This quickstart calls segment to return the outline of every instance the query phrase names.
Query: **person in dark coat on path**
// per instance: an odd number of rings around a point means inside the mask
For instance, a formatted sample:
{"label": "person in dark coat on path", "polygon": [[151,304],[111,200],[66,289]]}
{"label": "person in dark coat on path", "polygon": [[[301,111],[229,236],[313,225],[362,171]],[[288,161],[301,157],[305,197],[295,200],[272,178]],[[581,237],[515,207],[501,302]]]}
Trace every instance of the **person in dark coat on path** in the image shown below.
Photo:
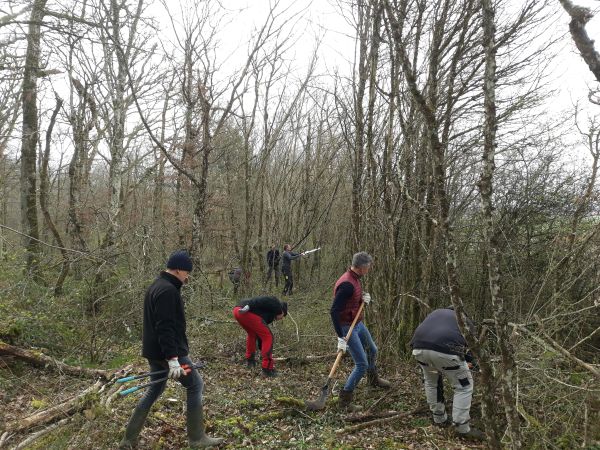
{"label": "person in dark coat on path", "polygon": [[280,258],[280,253],[276,246],[273,244],[270,249],[267,253],[266,257],[267,267],[267,272],[265,280],[265,285],[269,282],[273,273],[274,273],[275,282],[275,286],[278,287],[279,283],[280,271],[279,267],[281,256]]}
{"label": "person in dark coat on path", "polygon": [[[192,368],[193,364],[189,356],[188,340],[186,334],[186,322],[184,306],[180,291],[182,286],[188,282],[193,266],[190,256],[184,251],[176,251],[167,260],[167,269],[163,271],[147,290],[144,301],[142,356],[148,360],[150,372],[168,370],[168,378],[179,381],[187,390],[187,431],[189,448],[205,448],[219,445],[223,440],[209,437],[205,434],[202,403],[203,381],[197,369]],[[165,389],[168,380],[149,386],[138,403],[129,421],[123,438],[119,445],[119,449],[131,449],[136,448],[139,436],[151,407]],[[163,378],[165,374],[157,374],[150,377],[151,381]]]}
{"label": "person in dark coat on path", "polygon": [[268,325],[274,321],[283,319],[287,314],[287,304],[272,296],[261,296],[242,300],[237,306],[233,308],[233,315],[237,322],[243,327],[247,334],[246,345],[246,352],[245,356],[248,367],[254,367],[256,363],[255,358],[255,353],[258,339],[259,345],[262,356],[262,372],[265,377],[276,377],[277,373],[274,368],[272,353],[273,345],[273,335]]}
{"label": "person in dark coat on path", "polygon": [[282,272],[284,277],[285,283],[283,295],[292,295],[293,283],[293,276],[292,271],[291,262],[304,256],[303,253],[295,253],[291,251],[291,244],[284,244],[284,251],[282,257]]}

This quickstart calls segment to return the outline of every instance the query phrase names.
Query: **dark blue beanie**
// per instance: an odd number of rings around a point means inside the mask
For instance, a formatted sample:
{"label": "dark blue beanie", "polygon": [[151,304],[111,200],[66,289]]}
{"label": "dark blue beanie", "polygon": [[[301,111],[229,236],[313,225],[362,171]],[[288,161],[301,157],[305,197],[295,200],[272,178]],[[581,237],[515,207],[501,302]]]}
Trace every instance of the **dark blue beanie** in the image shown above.
{"label": "dark blue beanie", "polygon": [[182,250],[172,253],[168,260],[167,265],[167,269],[182,270],[189,272],[192,272],[193,265],[192,261],[187,251]]}

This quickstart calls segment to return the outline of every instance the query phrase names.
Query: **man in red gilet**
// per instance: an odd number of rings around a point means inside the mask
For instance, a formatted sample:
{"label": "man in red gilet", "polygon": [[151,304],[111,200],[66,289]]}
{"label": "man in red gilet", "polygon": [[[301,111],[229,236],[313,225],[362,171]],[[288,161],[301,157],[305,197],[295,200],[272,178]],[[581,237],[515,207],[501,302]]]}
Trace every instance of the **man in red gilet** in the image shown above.
{"label": "man in red gilet", "polygon": [[340,407],[354,410],[359,409],[352,404],[354,389],[366,372],[370,385],[386,388],[391,386],[390,382],[378,376],[376,365],[377,348],[368,329],[363,322],[362,312],[349,339],[346,343],[345,336],[360,307],[361,303],[369,304],[371,300],[369,293],[363,292],[360,279],[369,272],[373,258],[367,252],[360,252],[353,255],[352,265],[336,282],[334,288],[334,298],[330,313],[334,328],[338,338],[338,350],[348,351],[354,360],[355,366],[339,396]]}

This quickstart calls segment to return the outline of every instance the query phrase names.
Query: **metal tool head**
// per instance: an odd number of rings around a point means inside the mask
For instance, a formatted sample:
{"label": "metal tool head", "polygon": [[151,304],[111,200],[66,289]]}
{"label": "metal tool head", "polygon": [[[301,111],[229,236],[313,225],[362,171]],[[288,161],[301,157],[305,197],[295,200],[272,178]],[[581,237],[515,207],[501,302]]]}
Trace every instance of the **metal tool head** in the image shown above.
{"label": "metal tool head", "polygon": [[321,390],[319,397],[315,400],[310,401],[306,401],[305,404],[307,409],[313,411],[321,410],[325,408],[326,400],[329,394],[329,384],[326,384]]}

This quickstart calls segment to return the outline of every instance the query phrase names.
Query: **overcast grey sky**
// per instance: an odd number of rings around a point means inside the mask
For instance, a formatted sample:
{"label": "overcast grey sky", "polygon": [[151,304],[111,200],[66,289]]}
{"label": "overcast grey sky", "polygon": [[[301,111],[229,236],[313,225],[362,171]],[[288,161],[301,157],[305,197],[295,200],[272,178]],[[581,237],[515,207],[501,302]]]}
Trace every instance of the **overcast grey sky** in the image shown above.
{"label": "overcast grey sky", "polygon": [[[332,72],[336,67],[347,68],[353,57],[354,47],[352,26],[348,23],[348,19],[342,16],[336,0],[280,0],[278,10],[288,10],[288,15],[298,14],[294,28],[299,37],[293,51],[299,66],[309,58],[318,36],[321,40],[319,54],[321,69]],[[577,52],[568,32],[569,17],[556,0],[554,6],[558,12],[555,25],[548,30],[548,39],[561,37],[561,43],[555,47],[559,53],[556,66],[551,70],[555,86],[559,93],[556,97],[549,99],[551,109],[562,106],[568,107],[572,101],[583,100],[587,97],[588,87],[597,84],[588,68]],[[231,12],[231,20],[226,24],[221,33],[222,52],[233,55],[230,61],[243,60],[248,38],[253,28],[259,27],[268,13],[272,0],[220,0],[220,4]],[[587,30],[593,40],[600,42],[600,0],[574,0],[575,4],[599,9],[595,18],[587,24]],[[161,13],[162,7],[157,4],[153,9],[161,20],[163,31],[167,37],[170,33],[170,24]],[[522,4],[522,0],[513,0],[515,10]],[[169,5],[182,5],[178,0],[168,0]],[[171,12],[177,14],[177,9],[171,6]]]}

